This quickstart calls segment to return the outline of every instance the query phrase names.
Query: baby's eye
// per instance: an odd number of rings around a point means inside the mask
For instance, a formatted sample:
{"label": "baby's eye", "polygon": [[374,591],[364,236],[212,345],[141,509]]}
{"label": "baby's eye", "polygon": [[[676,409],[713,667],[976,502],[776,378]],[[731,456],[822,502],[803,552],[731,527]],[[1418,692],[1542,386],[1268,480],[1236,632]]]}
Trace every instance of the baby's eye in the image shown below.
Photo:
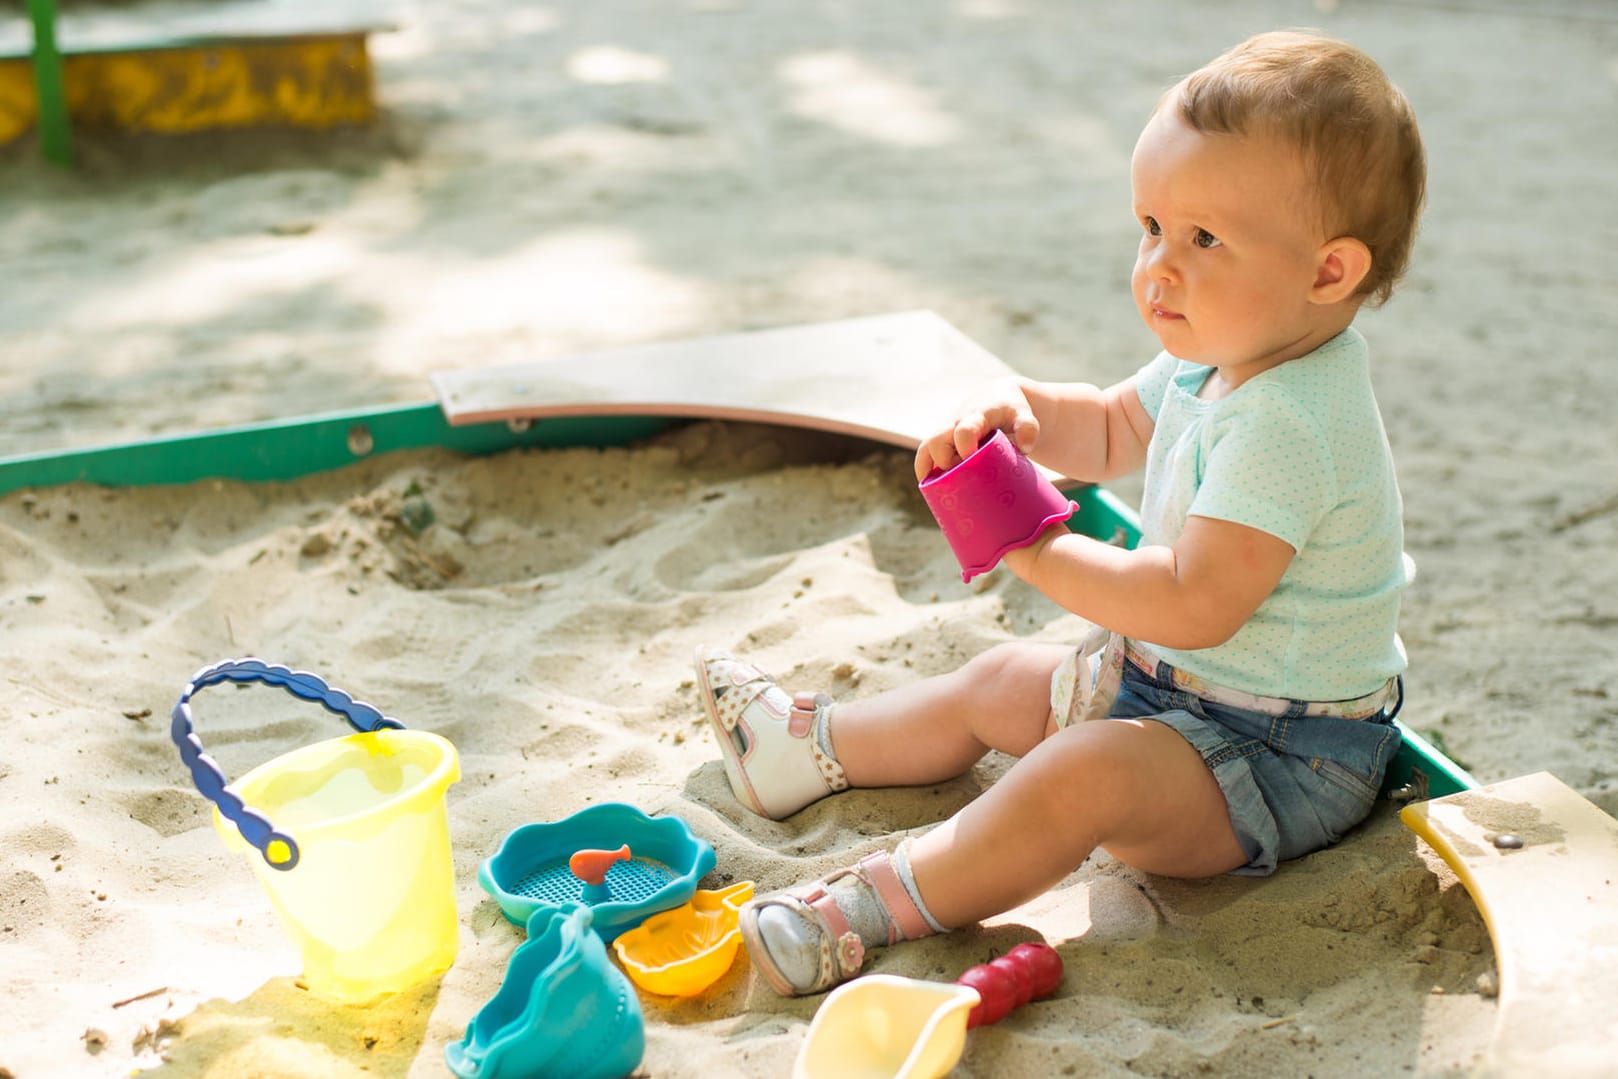
{"label": "baby's eye", "polygon": [[1214,248],[1221,245],[1221,241],[1210,233],[1203,229],[1198,228],[1195,234],[1194,241],[1196,245],[1202,248]]}
{"label": "baby's eye", "polygon": [[1155,218],[1148,216],[1143,219],[1143,224],[1147,234],[1154,237],[1161,235],[1161,229]]}

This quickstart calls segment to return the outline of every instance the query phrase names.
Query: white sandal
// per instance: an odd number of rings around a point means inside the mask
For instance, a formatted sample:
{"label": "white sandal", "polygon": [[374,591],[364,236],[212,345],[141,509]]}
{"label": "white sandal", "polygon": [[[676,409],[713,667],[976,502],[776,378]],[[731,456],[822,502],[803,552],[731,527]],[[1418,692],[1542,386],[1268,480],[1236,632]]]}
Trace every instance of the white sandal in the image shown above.
{"label": "white sandal", "polygon": [[821,749],[815,734],[815,716],[832,705],[827,695],[802,693],[790,697],[767,673],[724,650],[698,646],[694,665],[707,717],[722,752],[728,780],[735,796],[757,814],[779,821],[831,793],[847,789],[848,783],[841,766]]}

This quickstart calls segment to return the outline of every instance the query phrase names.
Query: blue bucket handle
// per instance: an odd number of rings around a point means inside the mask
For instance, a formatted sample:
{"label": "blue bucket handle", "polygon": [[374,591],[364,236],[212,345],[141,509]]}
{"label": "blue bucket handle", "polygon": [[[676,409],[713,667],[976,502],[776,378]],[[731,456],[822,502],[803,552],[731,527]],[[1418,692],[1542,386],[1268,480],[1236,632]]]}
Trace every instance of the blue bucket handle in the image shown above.
{"label": "blue bucket handle", "polygon": [[[316,675],[252,657],[225,660],[199,670],[183,690],[171,713],[171,736],[199,791],[215,803],[222,815],[234,823],[244,839],[259,851],[266,863],[277,870],[291,871],[300,859],[299,847],[291,836],[275,829],[264,815],[246,806],[242,799],[227,787],[227,781],[217,762],[205,753],[193,726],[190,703],[193,694],[204,688],[224,682],[249,683],[256,682],[282,687],[298,698],[318,703],[346,720],[356,731],[367,732],[382,729],[404,729],[404,725],[373,707],[330,685]],[[280,842],[289,854],[279,862],[270,855],[270,844]]]}

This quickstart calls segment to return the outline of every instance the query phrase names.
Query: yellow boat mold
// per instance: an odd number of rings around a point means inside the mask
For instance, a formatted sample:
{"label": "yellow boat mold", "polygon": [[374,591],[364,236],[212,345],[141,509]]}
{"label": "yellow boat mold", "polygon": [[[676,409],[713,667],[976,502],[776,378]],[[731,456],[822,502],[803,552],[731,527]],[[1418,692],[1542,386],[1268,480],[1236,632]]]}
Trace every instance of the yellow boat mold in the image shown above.
{"label": "yellow boat mold", "polygon": [[624,969],[640,988],[659,995],[685,997],[701,993],[727,972],[740,945],[739,908],[753,896],[754,882],[743,881],[721,890],[698,890],[690,901],[675,909],[658,913],[614,939],[613,947]]}

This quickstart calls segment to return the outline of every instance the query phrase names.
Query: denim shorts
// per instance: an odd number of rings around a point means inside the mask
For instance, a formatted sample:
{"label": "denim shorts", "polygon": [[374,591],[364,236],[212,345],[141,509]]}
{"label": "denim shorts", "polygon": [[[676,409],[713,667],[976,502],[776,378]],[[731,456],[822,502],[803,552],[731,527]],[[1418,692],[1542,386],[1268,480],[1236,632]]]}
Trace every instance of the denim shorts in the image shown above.
{"label": "denim shorts", "polygon": [[1146,673],[1133,662],[1124,662],[1119,694],[1109,712],[1110,718],[1150,718],[1174,728],[1195,747],[1213,773],[1226,799],[1232,827],[1249,860],[1235,874],[1263,876],[1273,873],[1279,861],[1296,858],[1337,841],[1368,815],[1376,800],[1386,769],[1402,740],[1393,719],[1397,705],[1380,714],[1358,720],[1304,715],[1308,702],[1292,701],[1285,714],[1275,715],[1209,701],[1175,687],[1171,666],[1160,662],[1155,673]]}

